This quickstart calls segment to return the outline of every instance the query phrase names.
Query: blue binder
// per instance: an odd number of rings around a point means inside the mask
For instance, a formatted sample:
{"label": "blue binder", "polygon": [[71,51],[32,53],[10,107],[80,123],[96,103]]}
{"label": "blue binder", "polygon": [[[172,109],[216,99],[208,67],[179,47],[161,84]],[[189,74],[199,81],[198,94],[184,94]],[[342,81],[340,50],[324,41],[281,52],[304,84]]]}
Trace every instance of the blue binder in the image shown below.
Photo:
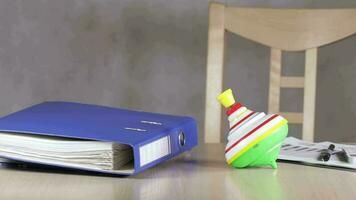
{"label": "blue binder", "polygon": [[[68,102],[45,102],[0,118],[0,132],[54,136],[95,140],[100,141],[106,141],[130,145],[133,150],[133,164],[132,169],[114,171],[84,169],[82,170],[96,171],[106,173],[128,175],[135,174],[151,167],[161,162],[169,159],[183,152],[191,149],[197,145],[197,126],[196,122],[193,118],[152,113],[101,106]],[[153,156],[143,150],[151,145],[153,147],[158,144],[161,145],[167,145],[168,150],[166,153]],[[51,163],[39,162],[24,159],[18,160],[31,163],[51,165]],[[0,155],[1,156],[9,159],[13,158]],[[153,149],[153,151],[159,151],[159,149]],[[66,166],[57,165],[61,168]]]}

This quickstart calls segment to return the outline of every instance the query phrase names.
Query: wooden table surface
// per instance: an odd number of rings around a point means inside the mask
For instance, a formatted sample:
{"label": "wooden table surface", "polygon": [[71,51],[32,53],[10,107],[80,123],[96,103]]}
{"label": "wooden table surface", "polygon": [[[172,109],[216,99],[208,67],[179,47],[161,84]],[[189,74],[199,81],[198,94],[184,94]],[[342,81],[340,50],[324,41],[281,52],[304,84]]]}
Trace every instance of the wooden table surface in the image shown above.
{"label": "wooden table surface", "polygon": [[83,200],[98,199],[104,200],[119,199],[222,199],[271,199],[275,200],[284,199],[356,199],[356,172],[346,171],[285,163],[279,163],[277,170],[267,168],[231,169],[224,162],[224,146],[220,144],[202,144],[191,152],[185,154],[175,159],[168,161],[135,176],[127,177],[109,177],[75,173],[66,171],[43,170],[11,168],[0,168],[0,199],[5,200],[9,199],[13,200],[22,199],[30,200],[45,199],[79,199]]}

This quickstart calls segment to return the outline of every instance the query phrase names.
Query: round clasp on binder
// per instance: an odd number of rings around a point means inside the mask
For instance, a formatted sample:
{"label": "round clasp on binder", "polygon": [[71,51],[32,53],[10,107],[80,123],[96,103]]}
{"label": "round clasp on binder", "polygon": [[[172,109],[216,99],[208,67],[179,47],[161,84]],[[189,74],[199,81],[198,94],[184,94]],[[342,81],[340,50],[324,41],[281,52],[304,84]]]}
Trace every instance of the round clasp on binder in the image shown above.
{"label": "round clasp on binder", "polygon": [[181,131],[178,135],[178,139],[179,143],[180,146],[184,146],[186,141],[185,134],[182,132]]}

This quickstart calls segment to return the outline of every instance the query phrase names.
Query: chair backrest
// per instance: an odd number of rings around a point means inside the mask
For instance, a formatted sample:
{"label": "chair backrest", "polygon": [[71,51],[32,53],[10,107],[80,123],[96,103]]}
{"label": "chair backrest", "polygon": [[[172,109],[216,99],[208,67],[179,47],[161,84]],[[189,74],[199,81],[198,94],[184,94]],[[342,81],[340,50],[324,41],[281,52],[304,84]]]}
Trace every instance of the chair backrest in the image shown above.
{"label": "chair backrest", "polygon": [[[324,45],[343,39],[356,33],[356,9],[281,9],[259,8],[250,8],[228,7],[222,4],[211,3],[209,10],[209,23],[208,46],[206,97],[205,110],[205,142],[210,143],[216,143],[221,142],[221,114],[222,108],[216,100],[216,96],[222,92],[223,80],[224,44],[224,40],[225,30],[232,32],[246,38],[265,45],[271,47],[270,68],[269,102],[268,107],[269,112],[280,113],[289,120],[290,123],[303,123],[302,139],[312,141],[314,136],[315,101],[317,66],[317,48]],[[287,77],[281,75],[281,59],[282,51],[306,51],[305,68],[305,77]],[[280,112],[280,88],[304,88],[304,98],[303,113],[287,112]]]}

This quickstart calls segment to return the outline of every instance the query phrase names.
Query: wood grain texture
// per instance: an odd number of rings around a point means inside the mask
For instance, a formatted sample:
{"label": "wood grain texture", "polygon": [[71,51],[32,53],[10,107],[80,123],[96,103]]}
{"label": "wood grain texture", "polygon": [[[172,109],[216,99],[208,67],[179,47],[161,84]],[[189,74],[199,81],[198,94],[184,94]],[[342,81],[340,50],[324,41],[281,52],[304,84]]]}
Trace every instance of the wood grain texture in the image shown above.
{"label": "wood grain texture", "polygon": [[135,176],[127,177],[108,177],[83,174],[78,174],[57,170],[37,170],[29,168],[0,168],[0,200],[35,200],[42,199],[61,200],[65,199],[76,200],[96,200],[139,199],[168,199],[172,200],[179,199],[237,199],[241,200],[250,199],[271,199],[275,200],[292,199],[331,199],[335,200],[354,199],[356,192],[354,188],[356,184],[356,172],[346,171],[284,163],[278,163],[278,169],[274,170],[269,168],[232,169],[225,164],[223,144],[203,144],[193,150],[173,160],[168,161]]}
{"label": "wood grain texture", "polygon": [[282,54],[281,50],[272,48],[271,50],[270,63],[270,69],[269,90],[268,112],[277,113],[279,112],[280,102],[280,86],[281,70]]}
{"label": "wood grain texture", "polygon": [[232,32],[267,46],[288,51],[298,51],[322,46],[342,39],[356,33],[356,9],[281,9],[259,8],[250,8],[226,7],[225,12],[225,21],[226,29]]}
{"label": "wood grain texture", "polygon": [[291,112],[280,112],[279,114],[288,120],[288,123],[297,124],[303,123],[303,113]]}
{"label": "wood grain texture", "polygon": [[224,51],[224,35],[225,31],[224,24],[224,11],[225,7],[221,4],[211,4],[209,12],[209,21],[208,44],[207,71],[206,80],[206,87],[205,110],[205,116],[204,135],[206,143],[219,143],[221,138],[220,139],[221,131],[221,105],[217,102],[216,97],[222,92],[223,80],[223,73]]}
{"label": "wood grain texture", "polygon": [[280,87],[283,88],[304,88],[304,77],[290,77],[282,76],[280,82]]}
{"label": "wood grain texture", "polygon": [[314,49],[310,49],[306,51],[305,66],[305,80],[304,97],[303,114],[304,112],[303,119],[303,127],[302,138],[303,140],[312,141],[314,140],[314,131],[315,113],[316,89],[317,67],[317,50],[315,47]]}

